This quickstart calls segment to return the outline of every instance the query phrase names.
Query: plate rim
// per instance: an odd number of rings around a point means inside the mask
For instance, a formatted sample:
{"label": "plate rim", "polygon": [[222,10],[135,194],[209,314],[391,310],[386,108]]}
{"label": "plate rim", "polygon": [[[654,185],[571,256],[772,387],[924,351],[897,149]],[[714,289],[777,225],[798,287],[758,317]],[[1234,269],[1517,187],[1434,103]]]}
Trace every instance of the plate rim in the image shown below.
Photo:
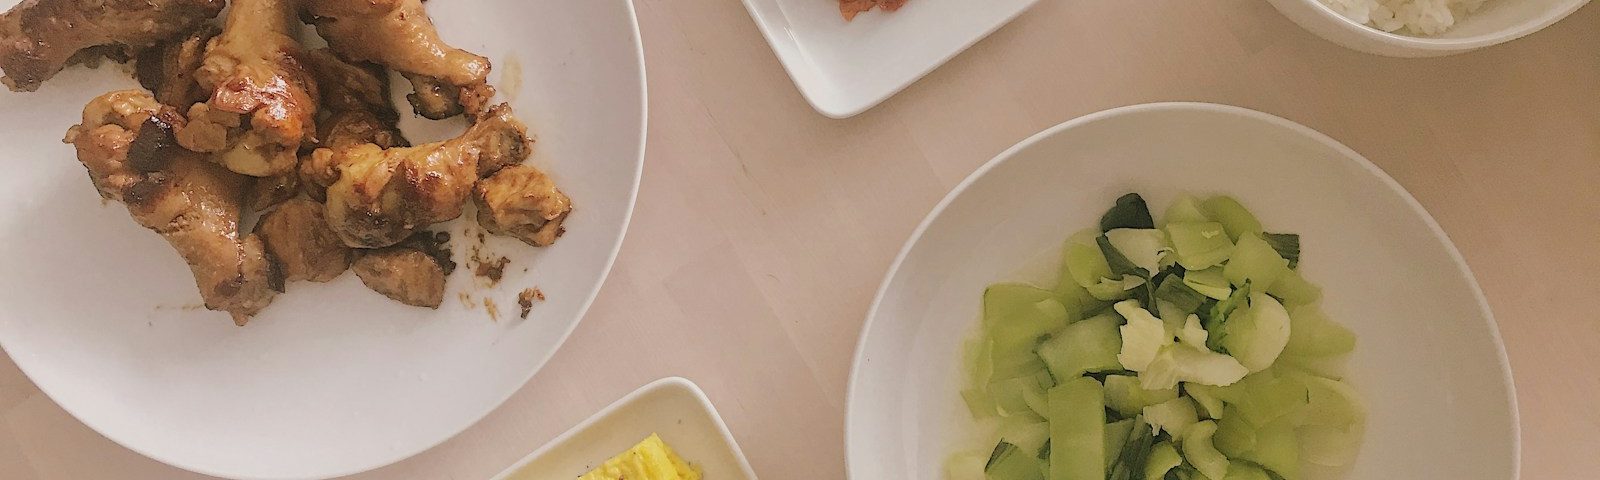
{"label": "plate rim", "polygon": [[1430,232],[1443,243],[1446,252],[1468,283],[1470,291],[1489,328],[1490,337],[1496,347],[1495,358],[1501,368],[1501,383],[1505,386],[1511,422],[1511,459],[1513,470],[1512,480],[1520,479],[1522,448],[1520,415],[1512,369],[1497,321],[1475,276],[1457,247],[1431,214],[1399,183],[1366,157],[1328,135],[1292,120],[1248,108],[1209,102],[1155,102],[1121,106],[1086,114],[1047,128],[1020,141],[984,163],[955,186],[930,211],[913,231],[888,268],[869,308],[855,347],[847,386],[844,422],[846,479],[864,479],[856,471],[855,450],[856,437],[851,430],[860,412],[855,408],[868,337],[877,318],[885,295],[912,249],[919,243],[929,228],[959,196],[993,169],[1013,158],[1016,154],[1064,131],[1112,118],[1133,114],[1168,111],[1196,111],[1239,116],[1291,130],[1341,153],[1345,160],[1353,162],[1401,197],[1412,212],[1419,215]]}
{"label": "plate rim", "polygon": [[[797,70],[808,69],[800,59],[781,53],[778,47],[781,37],[774,31],[776,27],[765,20],[755,3],[761,0],[741,0],[749,15],[797,89],[810,106],[820,114],[833,119],[846,119],[864,112],[878,105],[914,84],[968,49],[1039,4],[1042,0],[1023,0],[1027,3],[952,50],[943,54],[935,61],[917,70],[895,86],[878,93],[864,96],[864,101],[828,103],[818,97],[817,87],[810,86],[801,80]],[[798,45],[796,41],[785,42]]]}
{"label": "plate rim", "polygon": [[695,382],[683,377],[673,376],[658,379],[636,389],[598,411],[521,458],[491,478],[491,480],[505,480],[523,468],[569,441],[574,437],[590,429],[596,424],[659,390],[680,390],[693,397],[700,408],[708,415],[716,429],[733,454],[740,471],[746,478],[753,480],[757,478],[741,448],[707,394]]}
{"label": "plate rim", "polygon": [[107,434],[100,426],[86,420],[71,408],[57,401],[53,393],[33,380],[33,374],[6,346],[5,338],[0,338],[0,348],[24,376],[53,403],[98,435],[121,447],[171,467],[208,476],[246,480],[277,480],[291,478],[337,478],[363,473],[396,464],[439,446],[478,424],[523,388],[557,353],[583,321],[613,270],[628,233],[635,210],[647,151],[649,118],[648,79],[641,32],[634,0],[621,0],[626,12],[633,48],[632,59],[640,71],[637,79],[640,98],[638,142],[628,195],[619,233],[610,248],[595,287],[582,302],[577,312],[577,318],[559,335],[556,347],[547,352],[523,375],[522,379],[479,412],[473,415],[474,419],[435,441],[418,448],[397,450],[384,461],[321,473],[312,477],[292,477],[244,475],[190,465],[165,455],[158,455],[148,450],[126,443],[123,439]]}

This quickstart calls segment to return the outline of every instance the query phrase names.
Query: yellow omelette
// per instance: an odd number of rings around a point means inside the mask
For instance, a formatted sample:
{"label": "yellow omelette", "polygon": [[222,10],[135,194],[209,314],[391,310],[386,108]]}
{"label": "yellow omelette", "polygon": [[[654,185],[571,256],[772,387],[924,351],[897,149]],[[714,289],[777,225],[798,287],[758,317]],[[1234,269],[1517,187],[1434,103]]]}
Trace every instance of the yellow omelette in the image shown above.
{"label": "yellow omelette", "polygon": [[701,480],[701,472],[683,460],[657,436],[653,434],[630,449],[607,461],[599,467],[582,476],[577,480]]}

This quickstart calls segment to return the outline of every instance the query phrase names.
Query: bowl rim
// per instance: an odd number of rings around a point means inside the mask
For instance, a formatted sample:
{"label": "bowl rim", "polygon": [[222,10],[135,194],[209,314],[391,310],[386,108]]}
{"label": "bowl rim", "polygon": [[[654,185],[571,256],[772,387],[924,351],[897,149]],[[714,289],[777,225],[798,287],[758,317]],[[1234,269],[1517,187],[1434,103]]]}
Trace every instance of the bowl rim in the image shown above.
{"label": "bowl rim", "polygon": [[1393,45],[1425,51],[1453,51],[1477,49],[1511,41],[1541,30],[1568,16],[1587,4],[1591,0],[1565,0],[1565,4],[1547,10],[1537,17],[1523,21],[1511,27],[1476,36],[1456,38],[1421,37],[1383,31],[1354,21],[1335,11],[1321,0],[1290,0],[1307,3],[1316,14],[1350,32]]}
{"label": "bowl rim", "polygon": [[[631,60],[638,66],[639,119],[638,144],[630,177],[631,183],[626,200],[626,208],[621,222],[619,234],[609,248],[603,268],[594,288],[582,302],[577,312],[577,318],[560,334],[556,345],[523,374],[522,379],[475,415],[475,420],[463,424],[449,434],[419,448],[395,451],[384,461],[348,467],[340,470],[319,473],[320,478],[339,478],[372,471],[398,463],[438,447],[476,425],[520,391],[537,373],[543,369],[577,329],[597,298],[613,270],[627,236],[636,207],[647,152],[649,117],[648,80],[641,29],[634,0],[619,0],[627,14],[627,23],[632,42]],[[276,480],[289,477],[251,474],[243,474],[194,465],[190,462],[126,442],[123,438],[107,434],[99,423],[89,421],[66,405],[56,401],[52,393],[35,383],[44,395],[77,421],[116,445],[168,466],[185,471],[221,478],[237,478],[243,480]],[[0,350],[10,357],[19,370],[33,383],[29,368],[17,361],[0,338]]]}
{"label": "bowl rim", "polygon": [[1239,116],[1284,128],[1331,148],[1359,166],[1400,196],[1410,209],[1421,217],[1426,227],[1444,244],[1446,253],[1466,279],[1471,293],[1487,324],[1501,373],[1500,381],[1505,387],[1510,420],[1512,480],[1520,480],[1521,450],[1520,411],[1510,362],[1499,327],[1482,289],[1460,251],[1435,219],[1414,196],[1378,166],[1359,153],[1329,136],[1302,124],[1282,117],[1238,106],[1203,102],[1157,102],[1122,106],[1087,114],[1047,128],[1020,141],[986,162],[959,183],[932,208],[911,234],[888,268],[871,304],[857,340],[847,384],[844,421],[846,479],[863,480],[867,477],[858,474],[853,455],[856,449],[852,426],[860,412],[855,408],[868,337],[877,318],[886,293],[912,250],[931,226],[957,198],[989,172],[1022,152],[1047,139],[1071,129],[1121,116],[1158,112],[1196,111]]}

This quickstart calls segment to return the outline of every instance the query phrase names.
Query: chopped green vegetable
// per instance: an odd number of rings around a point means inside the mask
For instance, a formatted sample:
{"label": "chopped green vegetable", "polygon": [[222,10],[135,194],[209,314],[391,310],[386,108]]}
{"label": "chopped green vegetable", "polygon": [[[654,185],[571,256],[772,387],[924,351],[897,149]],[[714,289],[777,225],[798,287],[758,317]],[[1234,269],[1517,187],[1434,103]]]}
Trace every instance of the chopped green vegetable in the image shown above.
{"label": "chopped green vegetable", "polygon": [[1359,424],[1346,427],[1337,427],[1318,425],[1308,425],[1301,427],[1298,431],[1300,446],[1300,455],[1303,460],[1318,465],[1336,467],[1351,463],[1357,455],[1365,429]]}
{"label": "chopped green vegetable", "polygon": [[[1246,209],[1236,200],[1228,196],[1216,196],[1201,202],[1200,208],[1207,216],[1221,223],[1226,229],[1230,237],[1236,241],[1244,234],[1261,234],[1262,226],[1255,216]],[[1215,477],[1211,480],[1222,480]]]}
{"label": "chopped green vegetable", "polygon": [[1038,460],[1012,444],[1001,442],[996,446],[984,468],[985,475],[991,480],[1044,480],[1044,473],[1039,467]]}
{"label": "chopped green vegetable", "polygon": [[[1172,249],[1168,246],[1166,234],[1162,230],[1156,229],[1143,229],[1119,228],[1105,232],[1102,237],[1106,238],[1112,248],[1119,253],[1135,266],[1142,269],[1150,275],[1154,275],[1161,270],[1161,259]],[[1114,268],[1112,272],[1116,273],[1118,269]],[[1108,260],[1111,255],[1107,253]]]}
{"label": "chopped green vegetable", "polygon": [[1037,453],[1049,438],[1048,423],[1041,418],[1021,417],[1007,417],[1001,420],[999,430],[1001,441],[1015,446],[1031,456]]}
{"label": "chopped green vegetable", "polygon": [[1178,275],[1165,275],[1156,289],[1154,295],[1156,300],[1167,302],[1182,312],[1192,312],[1198,309],[1204,302],[1206,297],[1185,283],[1183,278]]}
{"label": "chopped green vegetable", "polygon": [[990,336],[996,343],[995,348],[1003,351],[1012,350],[1035,343],[1039,338],[1064,326],[1073,314],[1058,298],[1053,291],[1038,288],[1030,285],[1009,283],[992,285],[985,290],[983,306],[984,310],[984,324]]}
{"label": "chopped green vegetable", "polygon": [[1113,206],[1101,217],[1100,226],[1101,231],[1107,231],[1120,228],[1140,228],[1145,229],[1154,228],[1154,222],[1147,205],[1143,198],[1135,193],[1129,193],[1118,198]]}
{"label": "chopped green vegetable", "polygon": [[1348,329],[1330,320],[1314,305],[1302,305],[1289,312],[1290,326],[1290,336],[1284,350],[1284,355],[1303,357],[1314,357],[1343,354],[1353,350],[1356,342],[1354,334]]}
{"label": "chopped green vegetable", "polygon": [[1183,460],[1175,447],[1168,441],[1162,441],[1153,446],[1147,458],[1143,476],[1143,480],[1163,480],[1168,472],[1182,464]]}
{"label": "chopped green vegetable", "polygon": [[1228,471],[1228,475],[1225,480],[1271,480],[1267,473],[1260,468],[1252,464],[1243,462],[1230,462],[1230,466]]}
{"label": "chopped green vegetable", "polygon": [[1064,381],[1049,391],[1051,451],[1049,461],[1048,477],[1052,480],[1104,480],[1106,476],[1104,447],[1105,409],[1102,385],[1093,379],[1080,377]]}
{"label": "chopped green vegetable", "polygon": [[1289,271],[1288,264],[1273,248],[1264,241],[1252,234],[1248,234],[1237,239],[1236,248],[1224,267],[1224,275],[1234,285],[1241,285],[1247,282],[1252,284],[1260,291],[1266,291],[1275,282]]}
{"label": "chopped green vegetable", "polygon": [[1038,354],[1055,378],[1063,380],[1074,378],[1089,372],[1101,372],[1123,369],[1117,358],[1121,343],[1118,331],[1119,319],[1112,315],[1101,315],[1072,323],[1039,346]]}
{"label": "chopped green vegetable", "polygon": [[1199,421],[1198,415],[1194,405],[1188,398],[1180,397],[1160,404],[1149,406],[1143,409],[1142,415],[1157,432],[1164,431],[1174,438],[1180,438],[1185,429]]}
{"label": "chopped green vegetable", "polygon": [[1279,421],[1264,425],[1256,430],[1255,448],[1240,453],[1237,458],[1255,463],[1286,480],[1298,480],[1300,463],[1299,454],[1299,442],[1293,425],[1289,422]]}
{"label": "chopped green vegetable", "polygon": [[1106,258],[1097,243],[1092,242],[1088,244],[1078,243],[1069,243],[1066,252],[1066,266],[1075,282],[1085,288],[1090,288],[1101,283],[1101,280],[1112,276],[1112,272]]}
{"label": "chopped green vegetable", "polygon": [[1144,371],[1162,347],[1172,343],[1172,337],[1167,334],[1164,323],[1139,305],[1136,300],[1127,300],[1114,305],[1114,309],[1126,319],[1126,324],[1120,327],[1121,347],[1117,359],[1123,368],[1134,372]]}
{"label": "chopped green vegetable", "polygon": [[994,399],[986,390],[976,389],[965,389],[961,391],[963,399],[973,417],[981,419],[991,417],[996,415],[998,411]]}
{"label": "chopped green vegetable", "polygon": [[1200,207],[1200,202],[1195,197],[1188,195],[1182,195],[1169,206],[1165,211],[1162,218],[1163,225],[1170,224],[1176,222],[1208,222],[1212,220],[1203,213]]}
{"label": "chopped green vegetable", "polygon": [[1127,418],[1118,421],[1107,423],[1105,427],[1105,464],[1108,472],[1121,454],[1130,434],[1134,428],[1134,418]]}
{"label": "chopped green vegetable", "polygon": [[1188,383],[1183,386],[1184,393],[1192,399],[1200,407],[1198,411],[1203,417],[1211,419],[1222,419],[1224,414],[1224,404],[1216,392],[1218,387],[1193,383]]}
{"label": "chopped green vegetable", "polygon": [[1180,439],[1182,456],[1202,474],[1211,479],[1222,479],[1226,477],[1229,466],[1228,458],[1216,449],[1212,441],[1212,436],[1217,430],[1217,423],[1210,421],[1201,421],[1189,427]]}
{"label": "chopped green vegetable", "polygon": [[1213,267],[1203,270],[1189,270],[1184,275],[1184,283],[1197,292],[1208,297],[1219,301],[1228,299],[1232,294],[1232,289],[1231,285],[1223,274],[1223,267]]}
{"label": "chopped green vegetable", "polygon": [[1226,408],[1223,418],[1217,420],[1218,427],[1213,439],[1215,447],[1224,454],[1230,456],[1236,456],[1241,453],[1255,448],[1256,438],[1256,427],[1248,422],[1239,414],[1235,408],[1230,406]]}
{"label": "chopped green vegetable", "polygon": [[952,456],[945,462],[946,480],[985,480],[986,476],[984,470],[988,456],[982,453],[972,452],[964,452]]}
{"label": "chopped green vegetable", "polygon": [[1178,389],[1168,389],[1148,390],[1143,388],[1136,377],[1123,375],[1108,375],[1104,381],[1104,386],[1107,406],[1121,415],[1128,416],[1137,415],[1146,407],[1178,398]]}
{"label": "chopped green vegetable", "polygon": [[1177,336],[1181,342],[1197,348],[1207,348],[1206,344],[1208,337],[1208,333],[1202,326],[1197,315],[1191,314],[1185,318],[1184,326],[1178,331]]}
{"label": "chopped green vegetable", "polygon": [[1299,270],[1291,269],[1280,277],[1266,292],[1280,299],[1287,306],[1293,306],[1311,304],[1317,302],[1321,297],[1321,289],[1305,280]]}
{"label": "chopped green vegetable", "polygon": [[1121,445],[1120,451],[1116,459],[1108,468],[1108,480],[1138,480],[1142,477],[1147,459],[1154,443],[1154,435],[1140,416],[1132,419],[1131,430],[1128,434],[1125,443]]}
{"label": "chopped green vegetable", "polygon": [[1110,242],[1109,237],[1103,235],[1096,238],[1097,245],[1106,260],[1112,275],[1119,277],[1130,275],[1148,279],[1153,272],[1136,264],[1120,251]]}
{"label": "chopped green vegetable", "polygon": [[1227,260],[1235,249],[1235,245],[1228,235],[1222,224],[1214,222],[1174,222],[1166,225],[1165,229],[1171,241],[1178,264],[1189,270],[1199,270],[1218,265]]}
{"label": "chopped green vegetable", "polygon": [[1292,269],[1296,268],[1298,264],[1300,252],[1300,248],[1299,235],[1295,234],[1263,233],[1262,239],[1268,243],[1280,256],[1288,261],[1288,267]]}
{"label": "chopped green vegetable", "polygon": [[1209,311],[1203,311],[1202,326],[1208,332],[1207,347],[1213,350],[1219,351],[1223,349],[1223,341],[1226,337],[1227,331],[1224,326],[1230,315],[1234,313],[1238,308],[1246,306],[1251,292],[1251,284],[1247,282],[1232,292],[1228,299],[1215,303]]}
{"label": "chopped green vegetable", "polygon": [[1251,372],[1257,372],[1270,367],[1284,349],[1291,336],[1290,316],[1280,303],[1268,295],[1258,293],[1250,295],[1250,305],[1243,310],[1237,311],[1226,320],[1222,327],[1224,332],[1219,344]]}

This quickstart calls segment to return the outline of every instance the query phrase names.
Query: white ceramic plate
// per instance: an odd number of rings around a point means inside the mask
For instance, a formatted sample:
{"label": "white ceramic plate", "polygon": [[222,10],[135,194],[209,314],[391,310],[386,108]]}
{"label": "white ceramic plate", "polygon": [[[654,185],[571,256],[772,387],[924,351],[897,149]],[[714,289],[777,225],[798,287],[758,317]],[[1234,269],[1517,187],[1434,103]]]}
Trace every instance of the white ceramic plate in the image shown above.
{"label": "white ceramic plate", "polygon": [[855,480],[938,479],[948,452],[976,447],[972,424],[959,397],[961,345],[978,325],[981,289],[994,281],[1021,280],[1053,285],[1061,243],[1073,232],[1092,225],[1117,196],[1133,190],[1161,209],[1181,192],[1233,194],[1273,230],[1300,233],[1303,249],[1301,268],[1308,279],[1324,286],[1324,309],[1359,335],[1349,377],[1371,407],[1364,447],[1347,478],[1443,478],[1463,480],[1515,479],[1518,465],[1518,426],[1510,374],[1494,322],[1480,291],[1455,248],[1415,200],[1373,164],[1328,137],[1287,120],[1239,108],[1202,104],[1153,104],[1114,109],[1073,120],[1025,140],[978,170],[941,202],[919,228],[892,267],[872,309],[857,352],[847,407],[848,474]]}
{"label": "white ceramic plate", "polygon": [[[201,302],[186,265],[160,237],[134,224],[121,204],[102,204],[70,146],[59,141],[89,99],[111,89],[135,86],[115,64],[95,70],[73,67],[33,94],[0,93],[0,155],[11,168],[0,180],[0,254],[0,344],[39,387],[84,423],[124,446],[181,468],[220,476],[254,478],[311,478],[349,474],[388,464],[434,446],[477,421],[523,385],[576,326],[611,266],[628,221],[642,164],[645,100],[642,52],[631,3],[626,0],[430,2],[428,7],[446,40],[492,57],[496,72],[491,78],[539,139],[532,163],[548,170],[577,205],[565,238],[541,251],[506,238],[491,238],[483,250],[511,258],[506,277],[497,289],[476,285],[464,265],[451,277],[445,305],[436,311],[403,306],[370,291],[349,272],[330,284],[295,283],[247,327],[234,327],[225,314],[195,308]],[[403,126],[414,141],[454,136],[464,124],[429,125],[409,120]],[[516,318],[516,293],[537,285],[548,297],[525,322]],[[481,305],[470,309],[456,297],[460,291],[498,303],[499,320],[492,320]],[[456,260],[465,265],[467,243],[457,222]]]}
{"label": "white ceramic plate", "polygon": [[820,113],[833,118],[849,117],[871,108],[901,90],[1025,11],[1039,0],[912,0],[895,13],[872,10],[847,23],[840,15],[837,0],[743,0],[747,8],[806,100]]}
{"label": "white ceramic plate", "polygon": [[683,378],[671,377],[652,382],[629,394],[555,439],[496,476],[493,480],[567,480],[576,478],[633,446],[653,433],[658,435],[684,459],[701,468],[707,479],[728,480],[757,480],[755,475],[735,441],[708,398],[695,384]]}

